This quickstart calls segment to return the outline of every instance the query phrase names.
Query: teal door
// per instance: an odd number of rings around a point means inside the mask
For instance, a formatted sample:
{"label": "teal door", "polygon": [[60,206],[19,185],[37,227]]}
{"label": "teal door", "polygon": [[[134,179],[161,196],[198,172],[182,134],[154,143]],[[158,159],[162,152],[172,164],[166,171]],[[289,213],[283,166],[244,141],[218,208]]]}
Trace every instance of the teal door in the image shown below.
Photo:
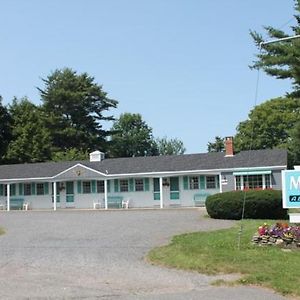
{"label": "teal door", "polygon": [[178,200],[180,199],[179,184],[179,177],[171,177],[170,180],[170,200]]}
{"label": "teal door", "polygon": [[68,203],[70,204],[74,203],[74,183],[73,181],[69,181],[67,182],[66,183],[66,201],[67,205]]}

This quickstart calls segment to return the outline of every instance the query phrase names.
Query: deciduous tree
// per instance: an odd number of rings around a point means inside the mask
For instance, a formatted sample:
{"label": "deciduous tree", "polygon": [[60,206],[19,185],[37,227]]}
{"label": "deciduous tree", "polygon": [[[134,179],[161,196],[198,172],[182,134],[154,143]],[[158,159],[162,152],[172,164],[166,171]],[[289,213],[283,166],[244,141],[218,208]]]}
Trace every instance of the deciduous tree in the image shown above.
{"label": "deciduous tree", "polygon": [[113,125],[112,130],[116,133],[112,136],[111,143],[111,147],[109,152],[109,156],[116,157],[147,156],[156,155],[158,154],[157,146],[153,138],[152,128],[147,125],[140,114],[124,113],[119,118]]}

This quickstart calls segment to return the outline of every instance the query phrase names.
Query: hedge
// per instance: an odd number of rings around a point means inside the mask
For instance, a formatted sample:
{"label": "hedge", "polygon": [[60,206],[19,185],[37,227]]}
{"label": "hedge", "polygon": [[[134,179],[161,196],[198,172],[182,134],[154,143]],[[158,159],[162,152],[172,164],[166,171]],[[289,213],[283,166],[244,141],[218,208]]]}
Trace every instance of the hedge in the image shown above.
{"label": "hedge", "polygon": [[237,220],[242,218],[242,209],[244,198],[245,196],[245,205],[244,218],[261,219],[287,219],[287,210],[282,208],[282,192],[278,190],[250,190],[248,191],[234,191],[215,194],[207,197],[205,205],[208,213],[211,218],[220,219],[233,219]]}

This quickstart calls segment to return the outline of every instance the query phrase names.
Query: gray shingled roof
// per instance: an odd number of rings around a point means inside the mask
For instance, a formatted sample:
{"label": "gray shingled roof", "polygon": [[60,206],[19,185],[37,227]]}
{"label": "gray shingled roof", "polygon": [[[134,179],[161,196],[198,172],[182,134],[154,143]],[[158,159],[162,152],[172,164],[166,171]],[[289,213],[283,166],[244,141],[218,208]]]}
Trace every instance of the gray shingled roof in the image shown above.
{"label": "gray shingled roof", "polygon": [[214,153],[192,154],[164,156],[140,157],[106,159],[100,162],[81,161],[53,162],[25,164],[4,165],[0,166],[0,180],[8,179],[37,178],[52,177],[79,163],[102,173],[110,175],[161,172],[191,171],[206,170],[219,170],[234,169],[252,167],[264,167],[287,166],[287,150],[273,149],[271,150],[263,150],[243,151],[231,157],[226,157],[224,153]]}

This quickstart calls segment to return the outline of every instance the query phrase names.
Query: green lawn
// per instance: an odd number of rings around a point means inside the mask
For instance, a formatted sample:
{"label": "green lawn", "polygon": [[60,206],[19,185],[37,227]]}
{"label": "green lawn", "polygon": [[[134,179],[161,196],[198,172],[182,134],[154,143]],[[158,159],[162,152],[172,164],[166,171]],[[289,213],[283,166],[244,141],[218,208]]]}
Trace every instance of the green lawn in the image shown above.
{"label": "green lawn", "polygon": [[280,293],[300,296],[300,278],[299,274],[300,266],[300,250],[291,250],[287,252],[273,246],[264,247],[254,246],[251,243],[251,238],[258,226],[265,222],[272,225],[274,221],[259,220],[247,220],[243,222],[244,228],[240,250],[238,250],[237,243],[238,234],[240,225],[230,229],[207,232],[200,232],[181,235],[173,237],[170,245],[153,249],[148,256],[149,260],[155,263],[177,268],[189,270],[195,270],[201,273],[210,274],[219,274],[240,273],[242,277],[237,283],[244,284],[254,284],[272,288]]}
{"label": "green lawn", "polygon": [[4,229],[0,227],[0,235],[4,234],[5,232],[5,230]]}

